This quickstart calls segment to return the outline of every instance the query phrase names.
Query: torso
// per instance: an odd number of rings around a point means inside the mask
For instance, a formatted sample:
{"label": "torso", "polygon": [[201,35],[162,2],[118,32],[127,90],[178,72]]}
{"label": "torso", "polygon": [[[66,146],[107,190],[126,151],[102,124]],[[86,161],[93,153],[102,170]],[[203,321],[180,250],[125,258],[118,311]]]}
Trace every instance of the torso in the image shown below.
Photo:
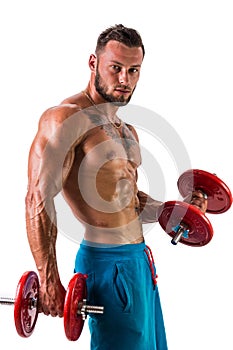
{"label": "torso", "polygon": [[[80,143],[72,149],[68,157],[72,158],[72,164],[65,180],[63,187],[63,194],[74,214],[85,226],[85,239],[90,241],[111,244],[117,244],[138,243],[143,241],[141,224],[139,218],[139,201],[137,195],[137,169],[141,162],[141,158],[139,146],[136,138],[136,134],[133,128],[124,123],[118,130],[103,117],[103,123],[98,122],[98,126],[93,123],[93,128],[90,129]],[[93,121],[97,118],[100,120],[101,116],[93,115],[89,118]]]}

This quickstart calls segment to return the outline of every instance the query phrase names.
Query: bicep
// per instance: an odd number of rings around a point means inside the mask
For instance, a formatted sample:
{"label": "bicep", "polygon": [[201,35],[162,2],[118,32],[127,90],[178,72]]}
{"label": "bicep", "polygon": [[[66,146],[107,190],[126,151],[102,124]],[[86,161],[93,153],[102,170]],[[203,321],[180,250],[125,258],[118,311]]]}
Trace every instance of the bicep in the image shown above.
{"label": "bicep", "polygon": [[29,153],[28,166],[28,191],[27,196],[28,202],[35,206],[39,207],[44,202],[49,199],[52,199],[60,191],[59,184],[59,176],[62,171],[59,167],[58,157],[57,154],[59,151],[52,145],[50,141],[40,134],[39,130],[33,142]]}
{"label": "bicep", "polygon": [[[72,155],[76,146],[79,145],[83,137],[90,127],[90,121],[79,111],[65,106],[61,106],[56,109],[48,110],[42,117],[39,123],[38,131],[31,148],[29,156],[29,164],[28,168],[29,186],[33,191],[39,191],[43,198],[52,198],[62,190],[64,176],[66,176],[72,164],[73,159]],[[66,160],[70,157],[69,161]]]}
{"label": "bicep", "polygon": [[38,131],[34,139],[29,153],[28,166],[28,185],[31,191],[35,191],[40,192],[43,198],[48,197],[54,197],[57,193],[61,191],[62,185],[63,164],[71,146],[67,140],[69,139],[67,132],[62,124],[45,117],[40,121]]}

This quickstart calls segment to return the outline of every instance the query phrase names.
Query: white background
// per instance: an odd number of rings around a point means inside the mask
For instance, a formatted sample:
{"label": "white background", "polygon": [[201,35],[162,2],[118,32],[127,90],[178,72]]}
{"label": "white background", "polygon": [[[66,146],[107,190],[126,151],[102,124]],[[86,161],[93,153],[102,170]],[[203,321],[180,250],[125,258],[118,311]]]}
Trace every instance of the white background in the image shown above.
{"label": "white background", "polygon": [[[97,37],[106,27],[119,23],[136,28],[141,33],[146,49],[146,53],[140,80],[131,103],[153,110],[167,120],[182,138],[193,167],[217,173],[233,190],[232,163],[232,130],[230,123],[233,111],[233,53],[232,49],[233,15],[231,0],[202,0],[190,1],[180,0],[148,1],[76,1],[72,0],[44,1],[9,0],[0,4],[1,57],[0,71],[1,97],[1,126],[0,130],[1,154],[1,203],[0,294],[13,296],[20,276],[26,270],[36,270],[27,242],[24,215],[24,201],[27,184],[27,160],[29,148],[37,128],[37,123],[43,111],[85,88],[89,79],[88,58],[94,50]],[[146,238],[154,253],[159,277],[158,281],[166,326],[169,350],[180,350],[233,349],[232,330],[233,307],[232,302],[233,287],[232,280],[232,207],[228,212],[218,216],[209,215],[216,234],[210,244],[201,248],[190,248],[183,245],[175,247],[170,244],[170,238],[157,225],[147,233]],[[33,335],[28,339],[21,339],[16,333],[13,320],[13,307],[0,306],[0,347],[18,349],[47,349],[51,346],[68,349],[89,349],[89,336],[87,324],[78,342],[72,343],[65,338],[62,320],[40,315]],[[66,286],[72,275],[74,260],[78,244],[59,233],[57,248],[59,267],[63,282]],[[175,160],[171,159],[168,169],[160,158],[166,184],[166,200],[177,197]],[[155,158],[157,149],[151,145]]]}

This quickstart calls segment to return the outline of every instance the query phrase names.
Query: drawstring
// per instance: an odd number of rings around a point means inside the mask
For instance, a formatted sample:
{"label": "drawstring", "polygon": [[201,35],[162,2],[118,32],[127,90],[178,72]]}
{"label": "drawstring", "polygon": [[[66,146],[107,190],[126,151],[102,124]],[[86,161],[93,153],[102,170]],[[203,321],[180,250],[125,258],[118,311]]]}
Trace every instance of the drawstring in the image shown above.
{"label": "drawstring", "polygon": [[155,274],[155,268],[153,255],[151,250],[149,246],[146,246],[146,248],[144,250],[147,256],[151,272],[152,278],[152,279],[154,286],[155,287],[157,283],[157,280],[156,280],[158,276],[159,275]]}

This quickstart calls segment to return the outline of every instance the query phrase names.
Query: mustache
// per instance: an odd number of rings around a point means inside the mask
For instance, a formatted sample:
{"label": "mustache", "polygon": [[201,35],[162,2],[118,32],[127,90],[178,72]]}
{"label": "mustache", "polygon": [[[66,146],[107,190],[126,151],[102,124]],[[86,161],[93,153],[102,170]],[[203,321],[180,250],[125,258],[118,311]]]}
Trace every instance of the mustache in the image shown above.
{"label": "mustache", "polygon": [[127,91],[131,92],[132,90],[129,86],[125,85],[118,85],[114,87],[116,88],[115,89],[127,90]]}

